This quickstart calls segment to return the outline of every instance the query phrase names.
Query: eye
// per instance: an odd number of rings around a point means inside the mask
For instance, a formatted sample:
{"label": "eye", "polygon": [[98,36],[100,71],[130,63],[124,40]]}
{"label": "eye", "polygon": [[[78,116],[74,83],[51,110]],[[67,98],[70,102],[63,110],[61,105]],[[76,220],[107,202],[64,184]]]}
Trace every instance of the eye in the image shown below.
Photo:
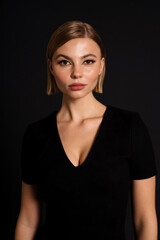
{"label": "eye", "polygon": [[94,60],[93,60],[87,59],[89,60],[85,60],[84,63],[87,64],[92,64],[96,61]]}
{"label": "eye", "polygon": [[68,62],[70,61],[64,60],[62,60],[57,63],[60,65],[65,66],[71,63]]}

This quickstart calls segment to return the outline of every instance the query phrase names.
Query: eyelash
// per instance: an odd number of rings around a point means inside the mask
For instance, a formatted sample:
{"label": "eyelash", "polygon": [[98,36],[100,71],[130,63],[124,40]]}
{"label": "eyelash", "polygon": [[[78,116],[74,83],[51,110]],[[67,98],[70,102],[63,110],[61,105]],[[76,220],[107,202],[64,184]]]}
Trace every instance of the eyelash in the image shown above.
{"label": "eyelash", "polygon": [[[64,66],[69,65],[65,63],[70,62],[66,60],[62,60],[58,62],[58,64]],[[88,59],[83,62],[87,62],[87,65],[90,65],[94,63],[96,61],[94,60]]]}

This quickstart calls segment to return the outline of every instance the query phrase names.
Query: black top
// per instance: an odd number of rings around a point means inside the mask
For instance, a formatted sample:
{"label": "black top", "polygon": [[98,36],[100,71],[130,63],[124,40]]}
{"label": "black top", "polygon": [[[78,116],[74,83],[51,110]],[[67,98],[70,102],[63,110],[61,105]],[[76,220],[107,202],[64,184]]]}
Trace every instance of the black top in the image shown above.
{"label": "black top", "polygon": [[138,112],[126,110],[107,105],[98,133],[90,151],[86,159],[80,166],[76,167],[69,160],[63,148],[57,128],[56,115],[58,110],[53,111],[50,115],[38,121],[30,123],[27,128],[23,138],[21,155],[22,169],[22,180],[28,184],[39,184],[41,191],[41,196],[46,204],[46,215],[44,225],[40,228],[36,239],[41,239],[45,240],[52,239],[61,239],[61,235],[65,239],[75,240],[80,239],[90,239],[125,240],[125,224],[126,210],[129,193],[131,192],[132,180],[149,178],[157,174],[154,152],[150,136],[147,127],[141,118]]}

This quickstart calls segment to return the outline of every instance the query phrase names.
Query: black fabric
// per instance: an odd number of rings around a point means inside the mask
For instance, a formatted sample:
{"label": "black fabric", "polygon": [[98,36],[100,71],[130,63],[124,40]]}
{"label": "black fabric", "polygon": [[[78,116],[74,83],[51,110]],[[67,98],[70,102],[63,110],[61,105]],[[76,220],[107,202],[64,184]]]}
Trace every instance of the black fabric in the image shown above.
{"label": "black fabric", "polygon": [[139,113],[107,105],[107,110],[106,110],[97,135],[93,145],[84,163],[77,167],[70,162],[64,150],[57,130],[56,117],[57,109],[44,119],[29,124],[23,138],[21,155],[22,169],[22,180],[28,184],[39,184],[41,192],[41,196],[46,204],[46,215],[44,225],[39,229],[36,239],[61,239],[61,237],[68,239],[95,239],[120,240],[125,239],[125,221],[128,196],[131,191],[132,184],[132,180],[149,178],[157,174],[154,152],[149,132]]}

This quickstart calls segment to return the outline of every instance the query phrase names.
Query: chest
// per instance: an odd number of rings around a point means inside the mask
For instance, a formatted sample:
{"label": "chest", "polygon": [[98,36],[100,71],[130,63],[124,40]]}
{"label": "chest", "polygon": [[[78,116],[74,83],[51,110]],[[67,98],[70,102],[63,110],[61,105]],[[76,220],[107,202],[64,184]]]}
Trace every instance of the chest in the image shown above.
{"label": "chest", "polygon": [[80,124],[76,124],[57,123],[57,129],[60,142],[68,160],[69,161],[75,166],[78,166],[82,164],[86,159],[93,146],[95,141],[98,136],[102,121],[102,116],[91,120],[87,120]]}
{"label": "chest", "polygon": [[[131,144],[130,129],[127,124],[118,126],[119,125],[112,125],[110,121],[102,121],[102,119],[97,120],[89,123],[90,124],[83,123],[83,125],[77,126],[58,124],[57,127],[49,144],[47,150],[45,157],[45,161],[42,160],[43,171],[41,175],[44,175],[42,180],[43,190],[48,199],[53,193],[53,196],[61,196],[62,201],[68,196],[67,206],[73,206],[77,207],[77,201],[86,194],[90,194],[91,199],[96,198],[96,196],[100,196],[107,201],[108,197],[117,199],[117,195],[121,197],[122,191],[129,188],[130,180],[130,170],[129,164],[131,153]],[[81,203],[83,206],[83,199]]]}

